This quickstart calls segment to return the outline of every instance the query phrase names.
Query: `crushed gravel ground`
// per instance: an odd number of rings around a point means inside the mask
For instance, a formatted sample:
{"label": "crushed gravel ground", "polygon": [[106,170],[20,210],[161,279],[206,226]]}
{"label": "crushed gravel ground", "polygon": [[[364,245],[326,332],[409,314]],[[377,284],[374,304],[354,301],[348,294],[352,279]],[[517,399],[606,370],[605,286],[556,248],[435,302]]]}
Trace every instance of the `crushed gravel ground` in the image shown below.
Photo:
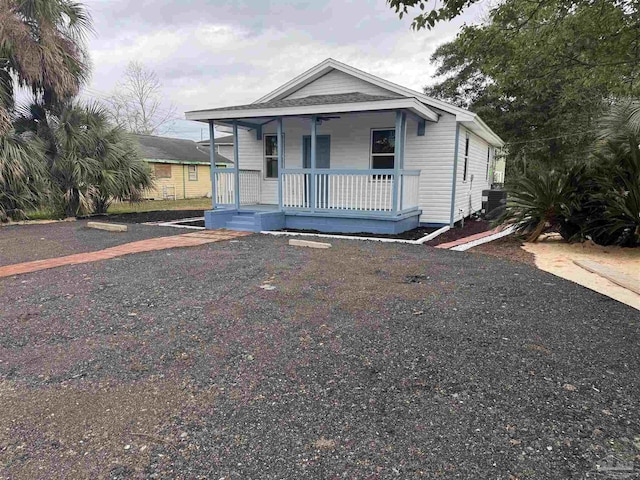
{"label": "crushed gravel ground", "polygon": [[98,250],[140,240],[187,233],[188,231],[176,228],[130,224],[127,232],[110,232],[86,227],[88,220],[42,224],[0,226],[0,266],[30,261],[39,260]]}
{"label": "crushed gravel ground", "polygon": [[485,256],[405,245],[335,240],[330,250],[289,247],[286,239],[255,235],[236,241],[127,256],[111,260],[1,279],[0,345],[0,479],[166,478],[205,479],[363,478],[541,479],[606,478],[596,468],[615,456],[620,465],[640,470],[640,317],[635,309],[526,265]]}

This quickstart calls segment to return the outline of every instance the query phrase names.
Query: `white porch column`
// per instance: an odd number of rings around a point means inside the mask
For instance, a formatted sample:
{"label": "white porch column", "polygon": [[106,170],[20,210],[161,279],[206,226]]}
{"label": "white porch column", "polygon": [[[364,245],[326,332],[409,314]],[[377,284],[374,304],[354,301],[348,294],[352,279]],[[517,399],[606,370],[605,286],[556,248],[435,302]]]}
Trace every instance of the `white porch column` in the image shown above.
{"label": "white porch column", "polygon": [[277,117],[277,157],[278,179],[278,197],[279,209],[282,210],[283,206],[283,187],[282,183],[283,179],[282,175],[284,167],[283,162],[283,122],[282,117]]}
{"label": "white porch column", "polygon": [[311,170],[310,175],[309,196],[310,194],[309,202],[309,206],[312,212],[316,211],[315,210],[316,204],[315,200],[316,164],[317,123],[317,118],[314,114],[311,118],[310,152],[310,168]]}
{"label": "white porch column", "polygon": [[208,123],[209,127],[210,145],[210,174],[212,189],[212,209],[216,209],[216,202],[217,194],[216,181],[215,142],[215,134],[214,121],[210,120]]}
{"label": "white porch column", "polygon": [[234,149],[234,176],[235,182],[234,186],[235,202],[235,206],[238,211],[240,208],[240,188],[239,165],[239,155],[238,153],[239,149],[238,132],[238,128],[237,121],[234,120],[233,125]]}
{"label": "white porch column", "polygon": [[393,212],[398,212],[400,206],[401,209],[401,195],[402,197],[400,177],[401,171],[404,167],[404,148],[406,124],[406,115],[402,110],[396,111],[395,134],[394,163],[393,194],[393,204],[392,208]]}

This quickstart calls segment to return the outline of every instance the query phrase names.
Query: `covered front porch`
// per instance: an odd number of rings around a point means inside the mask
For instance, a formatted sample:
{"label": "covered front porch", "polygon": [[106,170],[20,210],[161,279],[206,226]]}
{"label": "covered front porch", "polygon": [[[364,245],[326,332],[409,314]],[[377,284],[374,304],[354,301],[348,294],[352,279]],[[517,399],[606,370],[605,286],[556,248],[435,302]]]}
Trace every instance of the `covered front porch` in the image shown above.
{"label": "covered front porch", "polygon": [[[336,232],[398,233],[417,227],[419,222],[420,170],[404,168],[408,117],[416,128],[412,135],[424,135],[426,121],[435,121],[432,112],[378,105],[369,110],[341,111],[337,106],[329,111],[297,115],[241,116],[226,118],[208,119],[211,142],[212,209],[205,214],[207,228],[231,228],[256,231],[289,228]],[[215,125],[228,127],[233,131],[235,163],[232,168],[216,168]],[[404,98],[390,103],[407,102]]]}

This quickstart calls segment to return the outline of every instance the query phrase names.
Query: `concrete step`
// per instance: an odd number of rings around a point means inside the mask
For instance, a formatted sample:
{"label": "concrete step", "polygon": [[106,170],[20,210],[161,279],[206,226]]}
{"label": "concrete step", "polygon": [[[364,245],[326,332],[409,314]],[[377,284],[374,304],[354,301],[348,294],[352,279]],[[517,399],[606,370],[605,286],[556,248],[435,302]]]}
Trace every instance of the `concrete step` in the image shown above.
{"label": "concrete step", "polygon": [[255,229],[255,223],[253,222],[244,222],[228,221],[225,227],[231,230],[244,231],[254,231]]}

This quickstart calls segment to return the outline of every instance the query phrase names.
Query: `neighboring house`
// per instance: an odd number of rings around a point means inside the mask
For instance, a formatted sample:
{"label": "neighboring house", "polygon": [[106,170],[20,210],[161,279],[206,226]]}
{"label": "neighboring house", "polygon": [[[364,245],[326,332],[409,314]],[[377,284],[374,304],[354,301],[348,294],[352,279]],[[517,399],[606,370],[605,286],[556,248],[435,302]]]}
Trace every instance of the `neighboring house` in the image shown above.
{"label": "neighboring house", "polygon": [[[139,144],[139,148],[142,158],[150,164],[155,181],[155,186],[146,193],[147,198],[156,199],[177,199],[211,197],[210,157],[208,147],[204,147],[191,140],[145,135],[134,135]],[[219,167],[227,167],[233,164],[231,160],[219,155],[216,160]]]}
{"label": "neighboring house", "polygon": [[[232,161],[234,160],[233,135],[225,135],[227,136],[217,137],[215,140],[216,152],[221,156]],[[210,139],[206,139],[196,143],[208,149],[210,144]]]}
{"label": "neighboring house", "polygon": [[234,135],[234,168],[215,169],[214,208],[204,214],[207,228],[225,227],[255,231],[285,228],[310,229],[331,232],[396,233],[414,228],[420,224],[431,226],[449,225],[481,209],[483,190],[491,188],[494,151],[504,143],[478,116],[468,111],[382,79],[332,59],[328,59],[251,104],[186,112],[186,119],[209,123],[210,135],[219,126],[233,129]]}

